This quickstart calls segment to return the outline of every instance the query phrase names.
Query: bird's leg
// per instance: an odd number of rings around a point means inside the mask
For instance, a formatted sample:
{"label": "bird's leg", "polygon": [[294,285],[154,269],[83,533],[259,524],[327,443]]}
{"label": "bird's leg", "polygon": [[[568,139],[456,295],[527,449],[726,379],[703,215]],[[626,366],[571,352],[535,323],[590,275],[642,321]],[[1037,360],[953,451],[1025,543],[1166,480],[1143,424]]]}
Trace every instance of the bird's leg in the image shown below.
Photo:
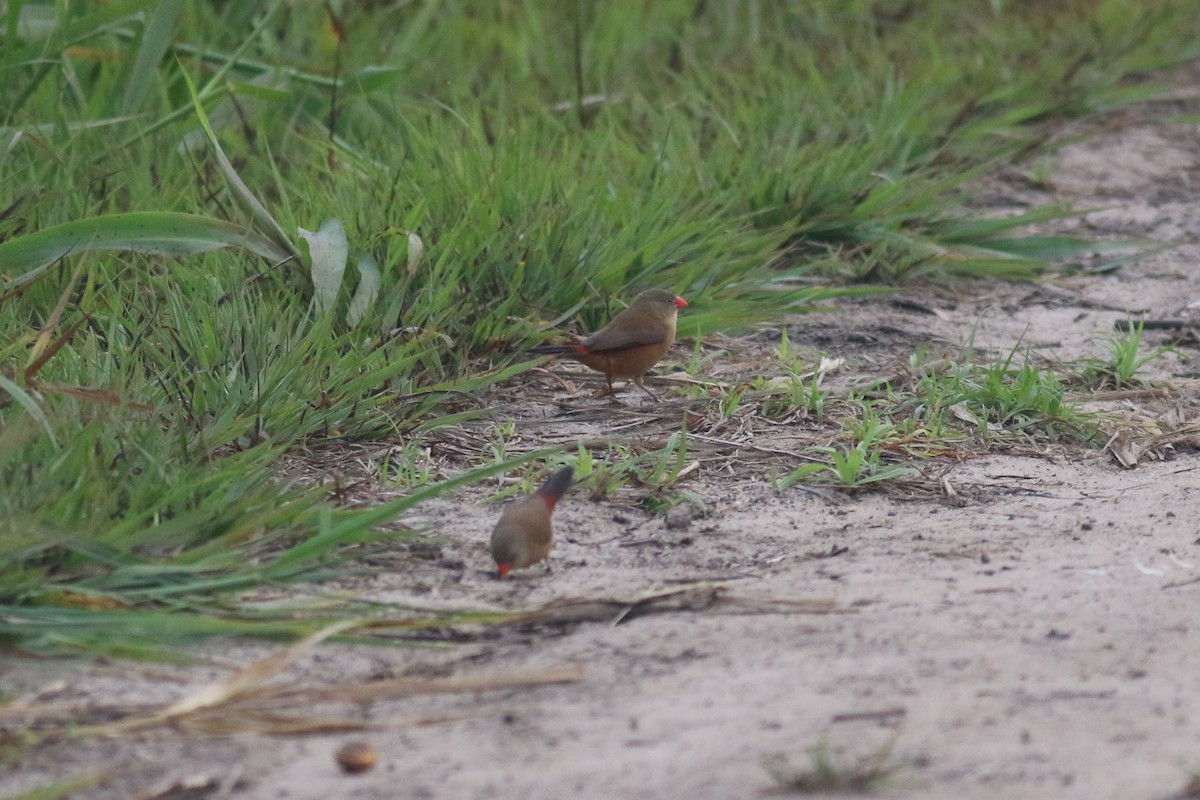
{"label": "bird's leg", "polygon": [[659,402],[659,397],[644,385],[644,376],[642,377],[633,378],[633,382],[655,401]]}
{"label": "bird's leg", "polygon": [[592,396],[595,398],[609,397],[612,404],[620,404],[620,402],[616,396],[617,392],[612,383],[612,379],[610,375],[606,374],[607,389],[598,391]]}

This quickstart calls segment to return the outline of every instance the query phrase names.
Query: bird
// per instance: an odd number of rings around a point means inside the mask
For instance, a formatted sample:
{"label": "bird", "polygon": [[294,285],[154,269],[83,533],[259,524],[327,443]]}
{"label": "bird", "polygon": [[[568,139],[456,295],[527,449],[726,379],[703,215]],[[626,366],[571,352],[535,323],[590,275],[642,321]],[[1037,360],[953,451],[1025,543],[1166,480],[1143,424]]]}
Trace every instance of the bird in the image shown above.
{"label": "bird", "polygon": [[689,304],[684,298],[662,289],[650,289],[639,294],[627,308],[613,317],[605,327],[577,342],[566,344],[545,345],[533,348],[532,353],[569,357],[606,376],[609,396],[614,394],[613,378],[628,378],[654,399],[659,398],[643,384],[644,374],[662,359],[674,342],[678,311]]}
{"label": "bird", "polygon": [[527,567],[547,558],[553,545],[551,515],[557,503],[569,487],[573,476],[573,468],[568,466],[555,473],[534,493],[514,500],[506,506],[492,533],[490,542],[491,556],[496,563],[499,578],[506,578],[510,570]]}

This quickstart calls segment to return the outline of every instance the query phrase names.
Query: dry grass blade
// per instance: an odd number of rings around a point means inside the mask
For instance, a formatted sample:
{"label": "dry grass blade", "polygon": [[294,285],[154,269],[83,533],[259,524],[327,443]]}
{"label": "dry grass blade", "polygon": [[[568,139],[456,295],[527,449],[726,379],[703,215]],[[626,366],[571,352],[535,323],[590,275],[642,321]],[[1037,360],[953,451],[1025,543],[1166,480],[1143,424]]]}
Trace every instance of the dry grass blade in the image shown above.
{"label": "dry grass blade", "polygon": [[70,341],[78,330],[88,319],[82,318],[74,323],[56,340],[47,347],[53,329],[48,326],[40,333],[31,354],[30,362],[24,372],[26,384],[32,384],[38,371]]}
{"label": "dry grass blade", "polygon": [[502,673],[497,675],[438,678],[400,678],[359,682],[342,685],[321,687],[266,687],[245,697],[245,701],[261,709],[282,703],[292,706],[299,703],[362,702],[389,700],[412,695],[462,693],[532,688],[578,682],[584,677],[584,666],[577,664],[568,664],[531,672]]}
{"label": "dry grass blade", "polygon": [[462,715],[447,715],[425,718],[400,718],[384,721],[374,718],[282,714],[271,709],[278,707],[291,709],[338,703],[365,703],[386,701],[419,694],[452,694],[530,688],[577,682],[583,678],[584,666],[571,664],[534,672],[434,679],[406,678],[356,682],[344,685],[309,687],[273,686],[237,695],[232,701],[219,706],[209,706],[171,721],[175,726],[196,734],[222,736],[250,733],[275,736],[297,736],[353,732],[384,727],[419,727],[460,720]]}
{"label": "dry grass blade", "polygon": [[273,711],[277,707],[291,709],[338,703],[356,704],[386,701],[421,694],[452,694],[530,688],[577,682],[583,678],[583,665],[571,664],[534,672],[432,679],[406,678],[355,682],[343,685],[312,687],[270,686],[237,695],[232,701],[219,706],[209,706],[170,722],[177,727],[197,734],[223,736],[250,733],[275,736],[297,736],[353,732],[384,727],[419,727],[460,720],[462,715],[447,715],[425,718],[400,718],[382,721],[376,718],[307,715],[297,716]]}
{"label": "dry grass blade", "polygon": [[[54,738],[66,733],[112,735],[163,725],[192,734],[222,736],[250,733],[278,736],[295,736],[349,732],[386,727],[419,727],[459,720],[462,715],[445,715],[423,718],[370,719],[340,716],[292,715],[277,710],[307,709],[320,704],[381,702],[415,695],[468,693],[535,688],[579,682],[585,676],[583,664],[567,664],[541,670],[488,675],[439,678],[403,678],[351,682],[343,685],[294,687],[291,683],[266,687],[265,683],[314,647],[320,641],[350,626],[350,622],[330,627],[254,663],[225,680],[207,687],[160,712],[145,704],[101,706],[94,703],[39,704],[31,701],[14,701],[0,710],[0,723],[18,724],[21,730],[37,730],[41,738]],[[104,724],[79,724],[84,721],[119,718]]]}
{"label": "dry grass blade", "polygon": [[127,408],[135,411],[152,412],[156,410],[154,407],[141,403],[125,400],[111,390],[79,386],[75,386],[58,383],[38,382],[32,384],[40,391],[70,396],[88,402],[117,407]]}
{"label": "dry grass blade", "polygon": [[1131,421],[1111,435],[1105,448],[1124,469],[1135,468],[1144,454],[1149,454],[1160,461],[1167,457],[1161,452],[1166,449],[1181,446],[1196,448],[1200,440],[1200,423],[1190,423],[1181,425],[1170,431],[1162,431],[1157,421],[1142,421],[1140,429]]}
{"label": "dry grass blade", "polygon": [[29,361],[24,373],[27,384],[31,381],[41,367],[58,352],[65,343],[69,341],[84,321],[84,318],[78,321],[67,330],[53,345],[49,346],[55,329],[59,324],[68,302],[73,295],[76,284],[83,271],[82,262],[77,267],[42,329],[39,333],[29,354]]}
{"label": "dry grass blade", "polygon": [[686,611],[704,611],[720,605],[738,613],[808,613],[823,614],[838,613],[834,602],[827,599],[805,600],[760,600],[732,597],[728,595],[728,587],[711,583],[700,583],[665,591],[655,592],[631,599],[604,598],[568,598],[554,601],[539,608],[512,616],[500,623],[507,626],[522,627],[552,625],[568,625],[589,622],[607,623],[616,625],[641,616]]}
{"label": "dry grass blade", "polygon": [[242,709],[225,709],[220,713],[202,713],[190,716],[182,726],[187,732],[209,736],[230,736],[250,733],[269,736],[306,736],[351,733],[373,730],[423,727],[459,721],[468,718],[462,715],[447,715],[418,718],[393,718],[389,719],[354,717],[294,716],[274,713],[252,708]]}
{"label": "dry grass blade", "polygon": [[137,796],[135,800],[189,800],[193,798],[209,798],[216,800],[228,797],[236,788],[245,786],[243,779],[244,768],[239,766],[221,777],[205,772],[168,779],[152,786]]}
{"label": "dry grass blade", "polygon": [[145,716],[126,718],[114,723],[97,726],[88,730],[95,733],[110,734],[172,722],[178,722],[189,715],[222,706],[262,686],[292,664],[310,652],[317,644],[331,636],[356,626],[358,622],[344,621],[326,627],[303,639],[276,651],[240,670],[228,678],[200,690],[159,712]]}
{"label": "dry grass blade", "polygon": [[832,598],[790,599],[762,599],[723,598],[722,605],[735,614],[772,614],[839,615],[851,615],[859,613],[856,609],[839,607],[836,600]]}
{"label": "dry grass blade", "polygon": [[50,703],[40,702],[36,696],[31,698],[19,698],[0,708],[0,730],[9,730],[15,728],[48,727],[61,724],[66,725],[96,724],[104,720],[120,719],[140,714],[150,715],[159,705],[149,703],[98,705],[90,700],[75,702]]}
{"label": "dry grass blade", "polygon": [[647,614],[702,610],[713,606],[724,592],[726,587],[707,584],[703,584],[662,592],[657,592],[633,599],[571,598],[554,601],[534,610],[515,615],[503,624],[521,627],[539,625],[564,625],[585,622],[607,622],[615,625],[623,621]]}
{"label": "dry grass blade", "polygon": [[1178,389],[1166,386],[1158,387],[1134,389],[1123,389],[1087,392],[1072,392],[1064,394],[1064,399],[1070,402],[1116,402],[1158,399],[1167,399],[1179,393]]}
{"label": "dry grass blade", "polygon": [[253,690],[262,688],[265,683],[314,649],[317,644],[331,636],[355,626],[355,622],[344,621],[327,627],[299,641],[277,651],[255,662],[226,679],[207,687],[167,708],[160,716],[166,719],[182,716],[198,710],[222,704]]}

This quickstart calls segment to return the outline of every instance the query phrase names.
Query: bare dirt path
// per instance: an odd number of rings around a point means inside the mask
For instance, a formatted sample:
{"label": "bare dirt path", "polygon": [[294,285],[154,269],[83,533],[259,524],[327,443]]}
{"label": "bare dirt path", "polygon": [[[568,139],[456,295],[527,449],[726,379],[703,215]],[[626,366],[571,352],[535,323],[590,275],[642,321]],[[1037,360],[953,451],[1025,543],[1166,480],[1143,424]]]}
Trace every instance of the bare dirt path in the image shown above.
{"label": "bare dirt path", "polygon": [[[459,641],[443,630],[438,649],[326,648],[298,661],[287,674],[295,683],[527,674],[581,664],[578,680],[551,686],[415,696],[339,706],[340,716],[377,725],[371,732],[219,738],[161,727],[111,738],[86,738],[28,750],[0,776],[0,794],[20,793],[55,778],[104,770],[108,780],[73,797],[404,798],[727,798],[756,796],[776,786],[763,763],[779,757],[799,772],[809,768],[808,749],[824,743],[847,777],[862,760],[884,751],[891,773],[880,794],[924,798],[1176,798],[1200,763],[1200,461],[1183,441],[1126,471],[1106,453],[1060,448],[1022,455],[987,455],[941,465],[942,493],[840,495],[770,488],[763,473],[714,459],[684,482],[708,515],[651,515],[622,502],[562,501],[553,573],[533,569],[504,584],[490,578],[484,541],[497,510],[468,503],[432,503],[408,521],[433,527],[446,544],[436,556],[340,588],[381,602],[426,608],[534,609],[575,597],[628,599],[625,607],[575,609],[599,621],[509,627]],[[922,343],[955,347],[973,336],[979,348],[1024,349],[1058,362],[1103,354],[1114,323],[1133,313],[1188,320],[1200,292],[1200,126],[1173,119],[1198,107],[1200,69],[1182,71],[1177,99],[1147,105],[1062,144],[1035,185],[1016,172],[995,178],[983,201],[1007,210],[1061,200],[1095,210],[1054,230],[1161,243],[1161,252],[1114,272],[1079,271],[1045,285],[973,284],[842,302],[840,312],[789,321],[790,340],[847,360],[849,374],[885,373]],[[0,689],[52,702],[169,702],[228,673],[219,669],[11,662],[0,667]],[[1197,419],[1194,338],[1146,369],[1177,388],[1172,397],[1107,406],[1177,426]],[[516,423],[516,432],[537,440],[604,430],[606,403],[579,400],[592,419],[556,427],[554,402]],[[348,738],[367,738],[379,753],[378,767],[358,777],[340,774],[331,753]],[[237,646],[214,654],[224,663],[243,665],[269,648]],[[787,431],[771,428],[738,441],[769,448]],[[182,778],[209,787],[185,796]],[[1147,345],[1164,344],[1168,333],[1146,333]],[[683,592],[643,606],[637,597]]]}

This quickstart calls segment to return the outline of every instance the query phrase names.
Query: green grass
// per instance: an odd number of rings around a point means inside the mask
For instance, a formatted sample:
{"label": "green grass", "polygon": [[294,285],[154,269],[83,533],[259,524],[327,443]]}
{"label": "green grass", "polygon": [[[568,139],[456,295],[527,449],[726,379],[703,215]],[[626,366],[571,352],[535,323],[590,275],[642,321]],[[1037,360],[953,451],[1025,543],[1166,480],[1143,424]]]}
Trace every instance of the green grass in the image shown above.
{"label": "green grass", "polygon": [[1141,321],[1130,321],[1124,333],[1115,333],[1105,342],[1108,358],[1091,358],[1084,361],[1078,372],[1077,382],[1088,388],[1117,390],[1132,386],[1147,386],[1148,382],[1137,375],[1144,366],[1169,353],[1174,352],[1172,348],[1166,347],[1156,348],[1147,353],[1142,353],[1143,325]]}
{"label": "green grass", "polygon": [[989,363],[978,363],[971,356],[923,372],[918,385],[915,416],[926,421],[944,419],[947,414],[974,427],[980,437],[985,440],[1018,432],[1037,439],[1051,442],[1073,437],[1086,442],[1095,432],[1093,426],[1064,400],[1065,389],[1062,381],[1052,369],[1031,363],[1027,356],[1018,363],[1015,348],[1003,359]]}
{"label": "green grass", "polygon": [[79,793],[104,784],[106,776],[100,772],[82,774],[71,778],[56,780],[50,783],[12,797],[9,800],[63,800]]}
{"label": "green grass", "polygon": [[[10,642],[92,648],[106,630],[128,637],[141,612],[181,611],[178,634],[213,635],[203,618],[234,619],[248,633],[261,621],[236,614],[241,590],[328,574],[345,543],[365,540],[388,514],[456,483],[427,483],[421,462],[381,466],[381,477],[415,492],[378,513],[340,511],[318,491],[295,489],[279,470],[279,456],[329,441],[404,438],[487,411],[477,393],[529,367],[515,351],[559,325],[596,326],[638,287],[669,286],[691,300],[682,334],[737,330],[770,315],[806,309],[837,293],[878,290],[845,282],[959,274],[1030,275],[1087,243],[1021,234],[1020,225],[1067,212],[1050,207],[1017,219],[985,220],[962,211],[970,179],[1036,148],[1053,121],[1112,108],[1154,92],[1148,73],[1196,54],[1197,23],[1186,1],[1032,3],[754,2],[434,2],[347,4],[335,22],[324,4],[114,1],[106,4],[8,3],[0,18],[0,456],[0,635]],[[665,486],[684,465],[684,434],[660,455],[640,454],[641,481]],[[75,624],[23,626],[34,611],[107,608],[86,638]],[[503,436],[467,479],[510,468]],[[815,385],[790,400],[824,413]],[[328,233],[326,250],[299,235],[298,228]],[[722,411],[733,415],[746,398],[735,395]],[[848,460],[838,476],[862,480]]]}
{"label": "green grass", "polygon": [[781,754],[765,759],[762,766],[776,783],[778,794],[828,794],[863,795],[883,790],[895,782],[898,766],[892,763],[892,755],[899,734],[893,736],[876,751],[852,763],[838,763],[832,755],[828,741],[821,739],[808,749],[808,765],[801,766]]}
{"label": "green grass", "polygon": [[[972,449],[1002,450],[1059,443],[1094,445],[1103,441],[1097,417],[1081,411],[1066,399],[1066,381],[1075,378],[1067,367],[1036,363],[1015,349],[995,360],[981,359],[969,342],[955,359],[942,358],[928,363],[920,352],[910,357],[911,381],[871,386],[869,391],[841,392],[839,397],[819,386],[816,371],[807,386],[787,362],[781,362],[791,374],[772,380],[760,399],[759,412],[764,418],[810,419],[814,440],[836,419],[841,425],[826,444],[814,444],[807,449],[811,461],[773,479],[773,486],[781,491],[801,482],[852,491],[885,487],[889,482],[922,477],[922,464],[939,455],[963,455]],[[807,398],[821,397],[817,405]]]}

